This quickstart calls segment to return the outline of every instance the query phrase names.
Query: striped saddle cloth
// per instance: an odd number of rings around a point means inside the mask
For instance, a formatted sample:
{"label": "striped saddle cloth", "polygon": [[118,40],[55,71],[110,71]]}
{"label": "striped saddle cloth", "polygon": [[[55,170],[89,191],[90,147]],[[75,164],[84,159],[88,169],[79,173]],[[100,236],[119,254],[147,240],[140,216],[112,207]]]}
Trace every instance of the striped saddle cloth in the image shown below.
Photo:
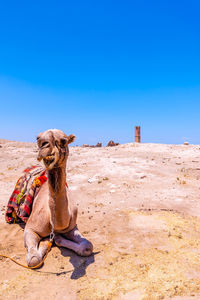
{"label": "striped saddle cloth", "polygon": [[24,174],[19,178],[15,186],[15,188],[8,202],[7,207],[5,214],[5,218],[8,223],[19,223],[24,222],[26,223],[31,213],[32,209],[33,201],[42,185],[47,179],[45,169],[38,165],[36,165],[24,170]]}

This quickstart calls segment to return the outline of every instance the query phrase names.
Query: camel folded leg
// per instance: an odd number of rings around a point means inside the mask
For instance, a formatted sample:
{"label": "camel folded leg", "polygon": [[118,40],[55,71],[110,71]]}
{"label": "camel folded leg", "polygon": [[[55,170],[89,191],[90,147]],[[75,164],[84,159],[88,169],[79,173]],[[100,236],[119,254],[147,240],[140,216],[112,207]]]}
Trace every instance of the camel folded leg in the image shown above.
{"label": "camel folded leg", "polygon": [[25,229],[24,236],[24,242],[25,246],[27,249],[27,254],[26,258],[27,264],[30,268],[31,267],[38,265],[42,260],[47,251],[48,247],[47,243],[45,241],[39,242],[41,241],[41,237],[32,230],[30,229]]}
{"label": "camel folded leg", "polygon": [[54,239],[57,246],[64,247],[72,250],[81,256],[87,256],[91,255],[93,250],[93,246],[92,243],[83,237],[76,226],[74,229],[64,234],[56,234],[55,239]]}

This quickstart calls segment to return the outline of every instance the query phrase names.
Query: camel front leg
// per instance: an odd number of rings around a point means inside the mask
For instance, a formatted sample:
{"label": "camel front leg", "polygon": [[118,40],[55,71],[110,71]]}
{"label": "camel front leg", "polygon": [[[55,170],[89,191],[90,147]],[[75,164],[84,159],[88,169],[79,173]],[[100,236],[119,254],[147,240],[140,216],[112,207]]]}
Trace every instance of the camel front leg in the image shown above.
{"label": "camel front leg", "polygon": [[42,259],[46,252],[48,247],[47,248],[47,244],[42,243],[40,247],[39,246],[40,240],[41,242],[41,237],[32,230],[30,229],[26,229],[25,227],[24,238],[24,242],[25,246],[27,249],[27,257],[26,255],[27,264],[29,267],[33,267],[39,264],[42,260]]}
{"label": "camel front leg", "polygon": [[87,256],[91,255],[93,250],[93,246],[91,242],[84,238],[79,231],[76,225],[75,228],[68,232],[62,235],[58,234],[55,237],[55,241],[56,245],[70,249],[77,253],[78,255],[83,256]]}

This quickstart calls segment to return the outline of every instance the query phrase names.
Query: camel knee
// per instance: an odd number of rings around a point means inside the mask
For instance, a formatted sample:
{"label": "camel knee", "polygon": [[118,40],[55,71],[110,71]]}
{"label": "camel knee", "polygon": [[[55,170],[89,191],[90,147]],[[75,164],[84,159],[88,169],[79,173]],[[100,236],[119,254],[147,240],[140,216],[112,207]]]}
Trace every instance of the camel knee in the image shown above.
{"label": "camel knee", "polygon": [[78,254],[81,256],[90,256],[92,254],[93,250],[93,246],[91,242],[86,239],[84,239],[79,245],[79,249],[77,253]]}
{"label": "camel knee", "polygon": [[26,230],[25,228],[24,237],[24,244],[27,249],[32,247],[33,248],[37,248],[41,239],[38,235],[31,230]]}
{"label": "camel knee", "polygon": [[27,265],[30,267],[34,267],[38,265],[42,260],[42,257],[40,251],[36,250],[38,249],[30,248],[32,249],[28,249],[27,255],[26,257]]}
{"label": "camel knee", "polygon": [[40,237],[31,230],[29,229],[25,229],[24,236],[24,242],[25,246],[27,249],[27,254],[26,258],[27,264],[29,267],[33,267],[37,265],[41,262],[42,258],[42,254],[40,250],[38,248],[39,243],[41,239]]}

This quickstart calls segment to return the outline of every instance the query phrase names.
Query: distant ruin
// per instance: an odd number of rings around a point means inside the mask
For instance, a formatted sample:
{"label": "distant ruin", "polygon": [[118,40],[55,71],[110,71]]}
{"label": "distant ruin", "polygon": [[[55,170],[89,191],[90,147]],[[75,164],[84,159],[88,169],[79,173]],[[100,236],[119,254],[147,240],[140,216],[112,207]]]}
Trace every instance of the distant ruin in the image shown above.
{"label": "distant ruin", "polygon": [[109,147],[118,146],[119,144],[120,143],[115,143],[115,142],[111,140],[111,141],[108,142],[107,147]]}
{"label": "distant ruin", "polygon": [[99,142],[95,145],[83,144],[82,147],[89,147],[93,148],[98,147],[102,147],[102,143]]}
{"label": "distant ruin", "polygon": [[[87,147],[94,148],[98,147],[102,147],[102,143],[100,142],[99,142],[95,145],[83,144],[82,147],[86,148]],[[112,140],[111,140],[107,143],[106,147],[111,147],[120,145],[120,143],[116,143]]]}
{"label": "distant ruin", "polygon": [[135,142],[137,143],[141,143],[141,137],[140,130],[140,126],[135,126]]}

